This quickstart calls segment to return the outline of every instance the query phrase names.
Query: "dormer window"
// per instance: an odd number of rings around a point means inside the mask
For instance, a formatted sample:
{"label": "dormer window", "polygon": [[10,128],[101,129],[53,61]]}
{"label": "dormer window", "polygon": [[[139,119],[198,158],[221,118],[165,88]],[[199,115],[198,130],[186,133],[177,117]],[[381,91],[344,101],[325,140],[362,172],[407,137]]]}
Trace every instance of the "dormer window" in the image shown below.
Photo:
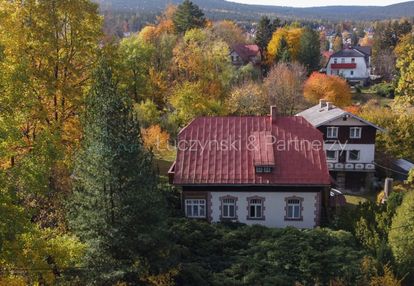
{"label": "dormer window", "polygon": [[273,167],[269,166],[256,166],[256,173],[271,173],[273,171]]}

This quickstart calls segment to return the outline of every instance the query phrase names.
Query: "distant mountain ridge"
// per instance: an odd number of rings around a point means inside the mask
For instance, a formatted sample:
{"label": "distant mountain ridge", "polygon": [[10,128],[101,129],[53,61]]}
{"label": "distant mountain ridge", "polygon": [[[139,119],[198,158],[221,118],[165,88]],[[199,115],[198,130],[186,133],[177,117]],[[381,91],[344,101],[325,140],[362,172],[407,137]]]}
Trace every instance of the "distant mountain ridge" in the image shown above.
{"label": "distant mountain ridge", "polygon": [[[337,20],[376,20],[393,18],[410,17],[414,17],[414,1],[410,1],[387,6],[332,6],[322,7],[300,8],[276,6],[254,5],[243,4],[221,0],[192,0],[195,4],[199,5],[210,18],[235,18],[256,19],[265,14],[272,16],[277,16],[283,18],[295,18]],[[151,12],[155,12],[163,10],[169,4],[180,4],[183,0],[94,0],[101,5],[101,9],[106,10],[111,9],[115,10]]]}

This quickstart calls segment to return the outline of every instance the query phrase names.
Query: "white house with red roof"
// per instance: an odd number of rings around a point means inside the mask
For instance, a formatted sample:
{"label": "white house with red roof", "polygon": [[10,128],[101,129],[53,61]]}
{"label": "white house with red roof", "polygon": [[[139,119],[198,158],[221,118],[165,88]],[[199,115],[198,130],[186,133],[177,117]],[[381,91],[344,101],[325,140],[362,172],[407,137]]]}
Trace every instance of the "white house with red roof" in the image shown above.
{"label": "white house with red roof", "polygon": [[346,48],[331,55],[328,62],[326,66],[326,73],[329,75],[335,75],[344,77],[348,82],[353,83],[357,83],[364,84],[369,80],[371,72],[371,47],[365,47],[357,46],[352,48]]}
{"label": "white house with red roof", "polygon": [[259,224],[271,227],[282,227],[291,226],[301,228],[312,228],[319,225],[326,209],[329,198],[330,179],[325,156],[322,133],[300,116],[278,117],[274,106],[270,116],[222,117],[201,117],[194,120],[179,133],[176,159],[169,172],[170,182],[182,189],[182,203],[186,216],[190,218],[205,219],[211,222],[231,221],[249,224]]}

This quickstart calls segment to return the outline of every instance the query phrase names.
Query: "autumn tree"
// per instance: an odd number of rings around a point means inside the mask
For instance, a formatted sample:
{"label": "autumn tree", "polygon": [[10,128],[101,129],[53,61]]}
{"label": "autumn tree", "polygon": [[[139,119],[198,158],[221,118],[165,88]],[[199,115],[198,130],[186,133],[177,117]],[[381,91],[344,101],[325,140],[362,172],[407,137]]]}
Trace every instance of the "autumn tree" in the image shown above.
{"label": "autumn tree", "polygon": [[243,31],[235,22],[227,20],[222,20],[224,21],[219,21],[214,23],[213,26],[213,33],[226,42],[230,48],[231,46],[238,44],[243,44],[247,42],[246,36],[245,36]]}
{"label": "autumn tree", "polygon": [[301,65],[297,63],[290,64],[280,63],[274,66],[273,66],[268,75],[264,80],[264,92],[267,96],[268,106],[273,105],[277,106],[279,113],[283,115],[294,115],[304,103],[303,96],[303,87],[306,77],[306,69]]}
{"label": "autumn tree", "polygon": [[414,258],[412,254],[414,250],[414,227],[412,223],[412,220],[414,216],[414,192],[410,191],[405,195],[401,205],[397,208],[396,213],[392,221],[391,229],[389,233],[389,243],[399,267],[402,275],[409,273],[409,278],[412,283],[414,278],[414,274],[412,271],[414,264]]}
{"label": "autumn tree", "polygon": [[120,82],[120,88],[126,91],[131,98],[138,102],[145,98],[150,91],[151,84],[150,81],[150,69],[152,65],[152,58],[155,52],[155,47],[152,45],[144,41],[140,37],[132,36],[122,40],[119,45],[120,58],[122,71],[119,72]]}
{"label": "autumn tree", "polygon": [[178,33],[183,33],[191,29],[196,28],[201,28],[205,26],[206,20],[203,13],[199,7],[192,2],[188,0],[184,0],[183,3],[178,6],[175,12],[173,17],[173,21],[175,29]]}
{"label": "autumn tree", "polygon": [[410,34],[403,37],[401,41],[398,45],[396,49],[397,59],[397,63],[396,65],[399,72],[399,77],[396,91],[400,95],[408,97],[412,104],[414,104],[414,35]]}
{"label": "autumn tree", "polygon": [[267,49],[269,43],[275,30],[279,27],[280,27],[280,20],[277,18],[272,21],[266,16],[262,16],[258,24],[258,25],[256,33],[255,42],[259,47],[262,54],[262,58],[265,58],[265,56]]}
{"label": "autumn tree", "polygon": [[218,38],[209,30],[194,29],[187,31],[182,40],[174,49],[173,67],[178,82],[188,82],[199,83],[201,88],[200,93],[202,93],[216,99],[223,99],[229,87],[234,74],[234,68],[230,62],[228,45],[222,40]]}
{"label": "autumn tree", "polygon": [[306,100],[314,104],[318,103],[320,99],[325,99],[330,102],[331,102],[340,107],[344,107],[350,105],[352,96],[350,89],[346,81],[340,77],[317,73],[319,72],[314,72],[305,83],[304,88],[304,96]]}
{"label": "autumn tree", "polygon": [[402,37],[410,32],[412,28],[411,24],[406,20],[403,19],[399,21],[387,21],[379,22],[375,23],[374,27],[375,31],[373,39],[372,56],[372,64],[374,68],[376,74],[384,76],[386,80],[391,80],[394,74],[395,68],[395,57],[394,50],[397,45]]}
{"label": "autumn tree", "polygon": [[0,45],[6,57],[0,63],[5,86],[0,97],[0,106],[5,107],[0,111],[7,121],[8,162],[17,167],[20,175],[15,187],[21,192],[30,193],[28,205],[37,208],[33,215],[33,220],[45,226],[64,226],[65,222],[60,199],[70,190],[69,183],[71,155],[81,135],[78,116],[84,105],[84,92],[88,87],[91,67],[95,64],[98,45],[101,34],[101,18],[98,12],[98,6],[90,1],[78,0],[12,1],[0,0]]}
{"label": "autumn tree", "polygon": [[336,36],[333,43],[333,50],[334,52],[338,52],[338,51],[342,50],[343,46],[343,40],[341,36]]}
{"label": "autumn tree", "polygon": [[269,104],[265,94],[262,88],[258,83],[252,82],[246,82],[240,86],[236,86],[231,92],[229,97],[226,102],[227,108],[230,114],[237,115],[264,115],[268,113],[269,108]]}
{"label": "autumn tree", "polygon": [[273,62],[277,62],[281,59],[282,55],[286,55],[283,57],[286,61],[287,54],[289,54],[289,61],[297,61],[299,56],[300,46],[300,40],[303,32],[303,28],[289,27],[284,27],[278,29],[274,32],[270,41],[267,48],[267,60],[269,63]]}
{"label": "autumn tree", "polygon": [[304,65],[307,70],[309,74],[314,71],[317,71],[319,68],[321,56],[320,55],[320,47],[319,34],[311,28],[306,27],[303,32],[300,39],[300,45],[298,59],[300,63]]}

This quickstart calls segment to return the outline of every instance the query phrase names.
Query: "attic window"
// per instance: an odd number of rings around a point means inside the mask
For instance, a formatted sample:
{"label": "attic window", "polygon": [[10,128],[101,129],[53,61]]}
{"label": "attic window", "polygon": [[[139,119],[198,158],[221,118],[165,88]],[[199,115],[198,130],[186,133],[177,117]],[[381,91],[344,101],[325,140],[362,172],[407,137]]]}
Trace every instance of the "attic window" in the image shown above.
{"label": "attic window", "polygon": [[273,171],[273,167],[267,166],[256,166],[256,173],[271,173]]}

